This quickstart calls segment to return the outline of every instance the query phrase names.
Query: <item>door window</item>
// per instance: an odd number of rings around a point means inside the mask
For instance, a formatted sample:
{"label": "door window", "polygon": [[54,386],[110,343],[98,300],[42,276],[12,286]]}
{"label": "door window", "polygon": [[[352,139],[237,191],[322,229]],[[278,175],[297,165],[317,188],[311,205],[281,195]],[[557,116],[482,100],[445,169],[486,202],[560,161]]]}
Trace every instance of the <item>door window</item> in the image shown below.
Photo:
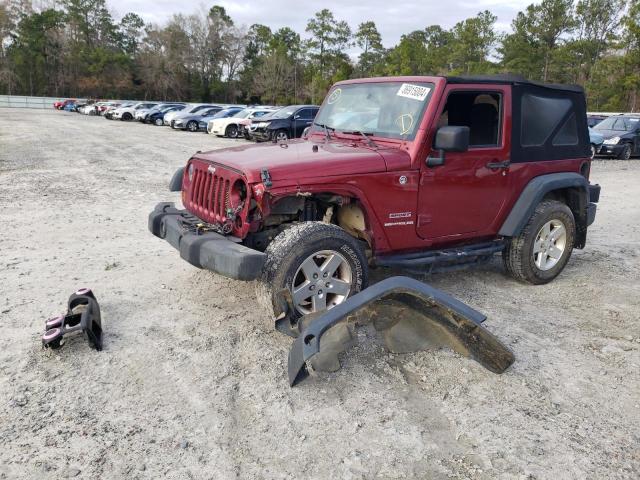
{"label": "door window", "polygon": [[296,115],[298,117],[297,120],[309,120],[313,119],[314,115],[314,112],[312,112],[312,109],[305,108],[307,109],[300,109]]}
{"label": "door window", "polygon": [[454,91],[449,94],[447,101],[438,122],[438,127],[445,126],[467,126],[470,130],[469,147],[497,147],[501,141],[500,137],[502,117],[502,98],[499,93],[478,91]]}

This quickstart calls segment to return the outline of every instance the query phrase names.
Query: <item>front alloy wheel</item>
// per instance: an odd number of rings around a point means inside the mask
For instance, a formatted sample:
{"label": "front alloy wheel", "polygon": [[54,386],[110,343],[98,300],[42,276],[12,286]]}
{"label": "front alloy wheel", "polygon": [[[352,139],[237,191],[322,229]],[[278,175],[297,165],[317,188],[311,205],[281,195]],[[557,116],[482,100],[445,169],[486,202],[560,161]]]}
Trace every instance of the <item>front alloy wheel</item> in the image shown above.
{"label": "front alloy wheel", "polygon": [[296,272],[291,287],[293,303],[297,311],[304,315],[332,308],[343,302],[349,294],[353,277],[351,267],[342,254],[332,250],[323,250],[309,256],[302,263]]}
{"label": "front alloy wheel", "polygon": [[238,134],[238,129],[236,125],[231,125],[227,127],[226,132],[226,136],[230,138],[237,138]]}
{"label": "front alloy wheel", "polygon": [[625,144],[621,152],[618,156],[618,159],[627,160],[629,160],[631,156],[632,151],[631,146],[630,144]]}
{"label": "front alloy wheel", "polygon": [[279,130],[275,133],[274,137],[276,142],[286,142],[288,139],[288,135],[286,131],[284,130]]}
{"label": "front alloy wheel", "polygon": [[163,124],[163,119],[161,118],[156,118],[154,122],[155,125],[158,126],[162,126]]}
{"label": "front alloy wheel", "polygon": [[[271,329],[274,324],[274,319],[285,313],[287,318],[294,324],[303,316],[333,308],[366,287],[368,280],[368,266],[363,243],[350,235],[337,225],[320,222],[302,222],[291,226],[279,234],[270,242],[265,251],[267,255],[261,279],[257,284],[257,297],[266,310]],[[291,295],[282,295],[287,289]]]}
{"label": "front alloy wheel", "polygon": [[198,130],[198,126],[197,122],[193,121],[190,121],[187,125],[188,130],[192,132],[196,132]]}

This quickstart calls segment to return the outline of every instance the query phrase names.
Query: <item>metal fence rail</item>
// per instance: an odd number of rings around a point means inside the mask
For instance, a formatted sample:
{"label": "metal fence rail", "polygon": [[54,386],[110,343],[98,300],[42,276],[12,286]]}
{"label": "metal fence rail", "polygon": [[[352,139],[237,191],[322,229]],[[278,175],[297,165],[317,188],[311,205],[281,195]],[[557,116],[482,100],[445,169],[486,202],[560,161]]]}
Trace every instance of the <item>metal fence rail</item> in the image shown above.
{"label": "metal fence rail", "polygon": [[52,109],[54,102],[63,100],[66,98],[50,97],[17,96],[7,95],[0,95],[0,108],[18,108],[41,109]]}

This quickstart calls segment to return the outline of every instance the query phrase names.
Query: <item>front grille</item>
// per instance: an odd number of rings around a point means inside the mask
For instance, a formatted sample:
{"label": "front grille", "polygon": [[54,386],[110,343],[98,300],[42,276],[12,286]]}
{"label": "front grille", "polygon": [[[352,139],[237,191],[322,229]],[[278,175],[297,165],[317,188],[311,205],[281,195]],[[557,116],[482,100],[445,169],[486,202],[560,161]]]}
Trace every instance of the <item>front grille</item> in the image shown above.
{"label": "front grille", "polygon": [[229,203],[230,187],[230,181],[216,174],[213,174],[207,170],[196,168],[187,201],[189,210],[208,223],[224,223],[226,220],[226,211]]}

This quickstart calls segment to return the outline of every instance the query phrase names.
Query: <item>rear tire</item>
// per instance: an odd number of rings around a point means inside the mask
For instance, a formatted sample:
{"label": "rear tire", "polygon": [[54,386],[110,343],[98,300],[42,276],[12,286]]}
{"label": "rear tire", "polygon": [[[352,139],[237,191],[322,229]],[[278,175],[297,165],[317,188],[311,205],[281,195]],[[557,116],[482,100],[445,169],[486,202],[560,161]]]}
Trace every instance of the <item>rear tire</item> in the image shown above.
{"label": "rear tire", "polygon": [[267,259],[263,268],[262,277],[256,287],[258,299],[266,311],[270,328],[273,329],[274,319],[283,314],[281,292],[286,288],[292,295],[295,310],[288,312],[287,318],[293,323],[306,314],[324,310],[323,305],[328,309],[332,308],[366,287],[368,283],[368,267],[364,250],[360,242],[336,225],[319,222],[304,222],[292,226],[275,237],[266,249]]}
{"label": "rear tire", "polygon": [[541,202],[536,208],[529,221],[519,235],[508,240],[507,245],[502,255],[505,268],[517,280],[533,284],[544,284],[549,282],[559,275],[566,265],[571,255],[575,240],[575,220],[572,212],[566,204],[555,200],[547,200]]}
{"label": "rear tire", "polygon": [[627,144],[624,145],[623,149],[617,158],[620,159],[625,160],[629,160],[632,152],[631,145],[627,143]]}

